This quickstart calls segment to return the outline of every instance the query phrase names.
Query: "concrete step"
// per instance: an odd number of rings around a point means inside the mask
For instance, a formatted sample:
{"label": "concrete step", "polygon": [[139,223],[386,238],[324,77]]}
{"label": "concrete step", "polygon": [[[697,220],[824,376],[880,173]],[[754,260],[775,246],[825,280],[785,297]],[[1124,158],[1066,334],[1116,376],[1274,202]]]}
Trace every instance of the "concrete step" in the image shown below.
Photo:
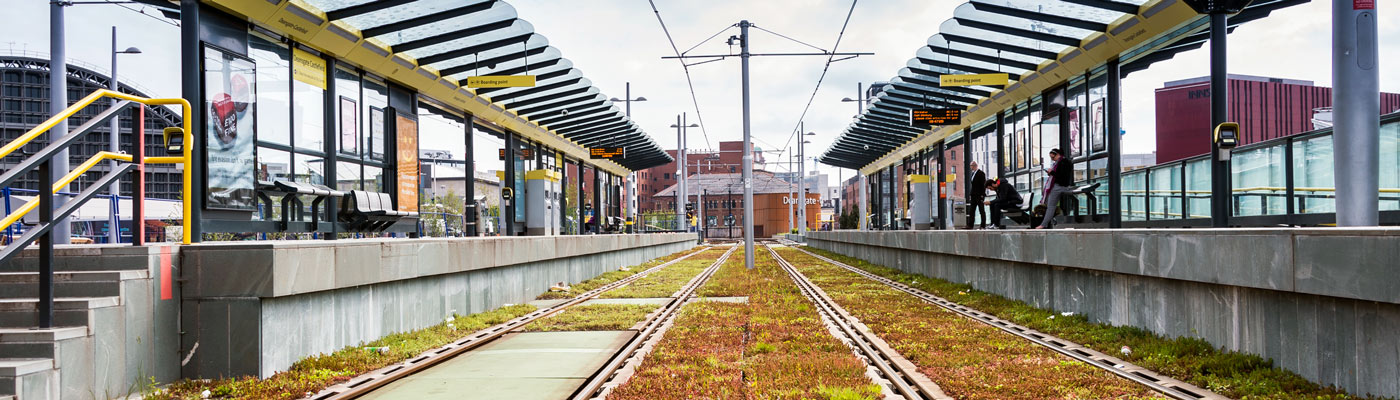
{"label": "concrete step", "polygon": [[[121,282],[125,280],[143,279],[149,276],[148,271],[83,271],[81,272],[55,272],[54,277],[55,296],[60,297],[101,297],[116,296],[120,294]],[[35,272],[0,272],[0,298],[38,298],[40,274]]]}
{"label": "concrete step", "polygon": [[[62,327],[87,326],[91,325],[93,311],[100,308],[121,306],[120,297],[94,297],[92,298],[59,298],[54,301],[54,326]],[[18,299],[0,299],[0,328],[21,328],[36,327],[38,323],[38,310],[39,302],[37,298],[20,298]]]}
{"label": "concrete step", "polygon": [[42,329],[24,328],[0,328],[0,353],[7,357],[20,358],[57,358],[59,345],[61,341],[81,338],[88,335],[88,328],[80,327],[69,327]]}
{"label": "concrete step", "polygon": [[46,358],[0,358],[0,396],[15,396],[26,399],[49,399],[57,397],[57,371],[54,367],[53,359]]}
{"label": "concrete step", "polygon": [[[59,245],[54,248],[54,270],[59,272],[132,270],[144,271],[148,270],[155,254],[159,254],[152,246],[138,247],[126,244],[100,245]],[[37,245],[31,245],[5,263],[0,263],[0,272],[39,272]]]}

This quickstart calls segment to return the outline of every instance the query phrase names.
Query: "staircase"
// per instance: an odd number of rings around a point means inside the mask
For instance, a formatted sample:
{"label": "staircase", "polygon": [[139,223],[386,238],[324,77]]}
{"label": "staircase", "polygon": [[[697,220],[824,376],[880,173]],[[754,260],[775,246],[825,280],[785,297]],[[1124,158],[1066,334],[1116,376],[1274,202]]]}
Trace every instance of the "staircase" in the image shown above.
{"label": "staircase", "polygon": [[[0,266],[0,400],[87,399],[108,399],[140,394],[156,371],[152,370],[156,364],[150,354],[156,344],[153,311],[159,287],[152,278],[149,258],[125,257],[128,262],[112,262],[124,258],[110,253],[140,251],[128,246],[88,246],[59,246],[56,259],[68,254],[88,253],[86,262],[55,263],[54,282],[54,328],[38,329],[38,295],[39,273],[35,267],[34,250],[27,250]],[[163,375],[178,375],[178,370]]]}

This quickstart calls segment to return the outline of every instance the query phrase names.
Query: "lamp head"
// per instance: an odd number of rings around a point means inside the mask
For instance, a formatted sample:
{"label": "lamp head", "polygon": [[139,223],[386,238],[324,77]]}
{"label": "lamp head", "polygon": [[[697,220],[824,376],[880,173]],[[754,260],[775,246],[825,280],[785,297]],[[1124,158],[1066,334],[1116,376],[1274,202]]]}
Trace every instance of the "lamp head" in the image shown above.
{"label": "lamp head", "polygon": [[842,102],[851,102],[858,101],[848,97],[841,99]]}
{"label": "lamp head", "polygon": [[643,102],[648,100],[644,97],[639,96],[639,97],[631,101]]}
{"label": "lamp head", "polygon": [[141,54],[142,52],[141,50],[135,47],[128,47],[128,48],[122,51],[117,52],[123,54]]}
{"label": "lamp head", "polygon": [[614,97],[610,99],[610,101],[615,102],[621,102],[622,100],[618,98]]}

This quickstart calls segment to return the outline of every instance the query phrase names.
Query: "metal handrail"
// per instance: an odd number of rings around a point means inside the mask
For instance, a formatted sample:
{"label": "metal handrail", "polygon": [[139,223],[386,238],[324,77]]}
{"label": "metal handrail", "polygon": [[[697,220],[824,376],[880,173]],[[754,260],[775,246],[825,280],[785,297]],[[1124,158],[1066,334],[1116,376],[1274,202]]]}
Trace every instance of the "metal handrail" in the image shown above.
{"label": "metal handrail", "polygon": [[[190,195],[192,191],[192,175],[191,171],[192,143],[193,136],[190,118],[193,109],[187,100],[180,98],[162,98],[152,99],[113,91],[106,89],[98,89],[32,129],[0,148],[0,158],[7,156],[44,134],[88,106],[105,97],[114,98],[149,105],[180,105],[182,113],[183,144],[181,156],[144,157],[142,164],[183,164],[182,179],[182,210],[184,225],[190,225],[193,200]],[[106,159],[115,159],[132,162],[131,155],[107,152],[100,152],[55,184],[55,191],[65,187],[84,172]],[[38,199],[36,198],[4,218],[5,224],[0,226],[7,226],[18,220],[38,206]],[[191,229],[182,229],[182,244],[192,244]],[[53,154],[39,154],[31,157],[49,157]]]}

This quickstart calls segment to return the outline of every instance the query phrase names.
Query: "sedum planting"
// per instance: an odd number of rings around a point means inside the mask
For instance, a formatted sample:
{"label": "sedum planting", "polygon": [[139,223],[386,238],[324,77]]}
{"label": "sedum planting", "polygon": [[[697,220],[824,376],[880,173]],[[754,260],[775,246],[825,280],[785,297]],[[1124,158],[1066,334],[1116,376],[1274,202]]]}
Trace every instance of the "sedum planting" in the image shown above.
{"label": "sedum planting", "polygon": [[780,249],[780,253],[849,312],[913,363],[949,395],[959,399],[1104,399],[1161,397],[1147,388],[995,328],[962,316],[846,270],[823,262],[792,249]]}
{"label": "sedum planting", "polygon": [[742,254],[735,254],[699,293],[703,296],[748,296],[749,303],[698,302],[686,306],[660,343],[639,368],[636,375],[609,395],[611,399],[775,398],[810,399],[840,398],[849,399],[880,398],[880,388],[865,375],[865,364],[854,356],[850,349],[830,334],[814,307],[767,252],[756,253],[754,270],[745,270]]}

